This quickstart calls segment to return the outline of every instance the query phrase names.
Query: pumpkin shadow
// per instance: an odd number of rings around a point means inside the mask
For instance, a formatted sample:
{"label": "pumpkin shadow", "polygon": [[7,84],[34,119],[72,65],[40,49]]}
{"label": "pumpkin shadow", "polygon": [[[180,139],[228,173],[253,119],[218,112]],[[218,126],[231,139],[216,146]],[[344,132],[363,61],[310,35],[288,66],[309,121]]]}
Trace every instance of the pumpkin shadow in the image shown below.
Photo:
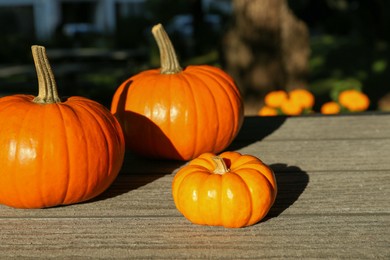
{"label": "pumpkin shadow", "polygon": [[246,116],[244,120],[243,124],[238,134],[232,144],[225,150],[238,150],[263,139],[278,129],[285,121],[287,117],[285,116],[260,117],[258,116]]}
{"label": "pumpkin shadow", "polygon": [[110,187],[101,194],[85,203],[104,200],[116,197],[134,190],[153,182],[165,176],[173,173],[187,162],[180,161],[157,159],[152,159],[139,156],[128,151],[127,150],[121,172],[110,186]]}
{"label": "pumpkin shadow", "polygon": [[[105,192],[86,202],[92,202],[112,198],[126,193],[148,184],[160,178],[173,172],[185,163],[185,161],[155,158],[146,156],[149,152],[143,148],[157,142],[160,149],[155,151],[156,158],[161,154],[169,153],[176,158],[181,158],[181,157],[172,143],[156,124],[148,118],[144,116],[125,109],[127,93],[131,85],[132,81],[128,81],[125,86],[118,100],[117,109],[118,113],[114,114],[120,123],[124,131],[131,131],[151,136],[153,139],[152,143],[147,144],[136,147],[137,153],[129,149],[129,142],[133,141],[126,138],[126,152],[121,170],[116,179]],[[122,121],[123,118],[132,118],[128,121],[137,123],[129,125]],[[152,138],[145,138],[146,141]]]}
{"label": "pumpkin shadow", "polygon": [[278,216],[295,203],[304,191],[309,183],[309,175],[296,166],[289,166],[285,164],[281,163],[269,165],[274,172],[276,180],[278,187],[278,193],[275,201],[269,212],[262,222],[267,220]]}

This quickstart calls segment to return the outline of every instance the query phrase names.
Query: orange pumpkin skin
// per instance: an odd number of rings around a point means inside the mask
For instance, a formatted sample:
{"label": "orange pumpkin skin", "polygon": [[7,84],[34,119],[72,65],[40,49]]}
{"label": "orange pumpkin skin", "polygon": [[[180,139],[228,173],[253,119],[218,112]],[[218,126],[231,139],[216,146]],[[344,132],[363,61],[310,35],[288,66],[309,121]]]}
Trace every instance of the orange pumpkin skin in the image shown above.
{"label": "orange pumpkin skin", "polygon": [[178,63],[173,47],[167,35],[160,24],[153,28],[153,32],[158,43],[161,55],[161,69],[153,69],[142,72],[128,79],[118,88],[113,97],[111,111],[119,120],[125,133],[127,147],[139,154],[150,157],[180,160],[188,160],[196,157],[205,152],[218,153],[227,147],[236,136],[243,122],[243,103],[239,91],[231,77],[219,68],[206,65],[193,65],[182,69]]}
{"label": "orange pumpkin skin", "polygon": [[161,74],[158,69],[145,71],[130,78],[120,86],[114,95],[112,103],[111,111],[118,119],[122,126],[125,135],[127,147],[131,150],[148,157],[182,160],[188,160],[196,157],[205,152],[218,153],[227,147],[236,136],[243,122],[243,106],[239,92],[231,78],[220,69],[206,65],[198,66],[189,66],[181,72],[176,74]]}
{"label": "orange pumpkin skin", "polygon": [[219,170],[214,161],[215,155],[211,153],[205,153],[193,160],[187,165],[182,167],[175,176],[172,185],[172,193],[175,205],[180,212],[189,220],[193,223],[202,225],[221,226],[232,228],[236,228],[253,225],[265,217],[275,200],[277,193],[277,184],[272,170],[259,159],[250,155],[242,155],[237,152],[225,152],[216,157],[223,160],[229,169],[222,171]]}
{"label": "orange pumpkin skin", "polygon": [[32,102],[34,96],[22,95],[16,95],[0,98],[0,105],[0,203],[17,208],[41,208],[86,201],[98,195],[108,188],[117,176],[122,165],[124,154],[124,138],[119,124],[109,111],[96,102],[80,97],[72,97],[62,103],[40,105]]}
{"label": "orange pumpkin skin", "polygon": [[98,195],[108,188],[119,173],[123,161],[125,149],[123,133],[118,122],[108,109],[96,102],[82,97],[71,97],[63,102],[59,99],[53,73],[48,62],[44,46],[32,46],[33,55],[36,66],[39,84],[39,95],[35,97],[28,95],[16,95],[0,98],[0,204],[18,208],[43,208],[76,203],[88,200]]}

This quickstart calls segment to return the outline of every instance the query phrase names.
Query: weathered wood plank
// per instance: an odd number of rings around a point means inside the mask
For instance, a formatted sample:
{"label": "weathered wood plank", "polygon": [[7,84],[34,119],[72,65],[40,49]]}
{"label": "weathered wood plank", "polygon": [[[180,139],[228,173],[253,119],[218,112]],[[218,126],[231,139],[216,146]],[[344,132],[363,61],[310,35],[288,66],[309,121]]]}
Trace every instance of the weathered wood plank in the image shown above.
{"label": "weathered wood plank", "polygon": [[129,258],[140,259],[144,258],[173,259],[183,258],[200,259],[210,258],[215,259],[238,259],[248,258],[255,259],[276,257],[285,259],[293,257],[298,258],[386,258],[390,256],[388,230],[384,229],[390,225],[389,216],[355,215],[308,215],[303,214],[294,216],[289,215],[271,219],[258,225],[242,229],[230,229],[190,225],[184,219],[176,217],[112,218],[56,218],[26,219],[22,222],[18,219],[5,219],[0,222],[1,231],[0,257],[31,257],[46,256],[76,258]]}
{"label": "weathered wood plank", "polygon": [[238,150],[242,153],[251,154],[261,158],[266,164],[279,164],[298,167],[302,170],[307,171],[335,171],[344,170],[348,171],[359,170],[390,170],[390,139],[355,139],[351,140],[333,140],[307,141],[303,140],[293,141],[284,140],[270,141],[267,140],[246,145]]}

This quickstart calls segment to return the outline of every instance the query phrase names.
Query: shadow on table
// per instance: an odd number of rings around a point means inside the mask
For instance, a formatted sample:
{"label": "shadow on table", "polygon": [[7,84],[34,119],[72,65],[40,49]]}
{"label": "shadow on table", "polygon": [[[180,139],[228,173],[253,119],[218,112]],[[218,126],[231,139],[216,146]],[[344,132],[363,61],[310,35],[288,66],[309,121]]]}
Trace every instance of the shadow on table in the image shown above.
{"label": "shadow on table", "polygon": [[306,188],[309,182],[309,177],[307,173],[303,171],[297,166],[289,166],[285,164],[279,163],[270,165],[273,170],[274,171],[278,187],[278,193],[275,202],[267,216],[263,221],[265,221],[268,219],[273,218],[278,216],[295,203]]}
{"label": "shadow on table", "polygon": [[98,201],[112,198],[126,193],[153,182],[176,171],[186,163],[184,161],[180,161],[157,159],[151,159],[136,155],[130,152],[126,152],[125,159],[121,171],[116,179],[108,189],[100,195],[93,199],[86,202]]}
{"label": "shadow on table", "polygon": [[282,116],[263,117],[255,116],[249,116],[245,118],[243,124],[240,131],[236,137],[233,142],[226,150],[238,150],[249,145],[258,141],[260,141],[275,131],[280,127],[281,127],[287,118],[288,117]]}

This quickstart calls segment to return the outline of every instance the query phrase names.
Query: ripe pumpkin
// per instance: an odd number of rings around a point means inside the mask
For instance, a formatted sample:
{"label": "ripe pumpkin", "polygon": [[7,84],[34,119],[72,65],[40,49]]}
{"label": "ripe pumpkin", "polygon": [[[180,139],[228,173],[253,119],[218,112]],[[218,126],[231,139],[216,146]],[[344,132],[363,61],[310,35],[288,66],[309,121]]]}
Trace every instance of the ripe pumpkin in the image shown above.
{"label": "ripe pumpkin", "polygon": [[71,97],[62,103],[58,95],[55,81],[43,46],[32,46],[32,51],[37,72],[39,87],[39,95],[35,98],[30,95],[14,95],[0,98],[0,203],[17,208],[42,208],[76,203],[88,200],[98,195],[108,188],[118,174],[122,164],[124,155],[124,137],[119,124],[110,111],[97,102],[81,97]]}
{"label": "ripe pumpkin", "polygon": [[161,68],[148,70],[138,73],[121,84],[113,96],[111,111],[119,120],[125,133],[126,144],[129,149],[139,154],[149,157],[180,160],[188,160],[196,157],[205,152],[219,153],[230,144],[237,134],[243,122],[243,103],[239,91],[231,77],[219,68],[206,65],[195,65],[189,66],[184,69],[181,68],[171,42],[162,25],[159,24],[153,27],[152,32],[159,47],[161,59]]}
{"label": "ripe pumpkin", "polygon": [[265,217],[275,200],[277,192],[277,184],[272,170],[259,159],[250,155],[242,155],[237,152],[231,152],[227,151],[217,156],[211,153],[205,153],[194,159],[180,169],[174,177],[172,185],[172,195],[177,209],[189,220],[195,224],[235,228],[253,225]]}

